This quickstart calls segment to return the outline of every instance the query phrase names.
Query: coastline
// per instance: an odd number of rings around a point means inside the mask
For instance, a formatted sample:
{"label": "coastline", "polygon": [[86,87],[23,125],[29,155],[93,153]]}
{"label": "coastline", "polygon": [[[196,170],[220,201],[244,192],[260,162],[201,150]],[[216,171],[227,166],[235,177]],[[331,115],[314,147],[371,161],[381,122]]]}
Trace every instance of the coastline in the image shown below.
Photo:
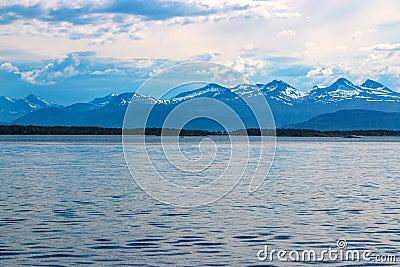
{"label": "coastline", "polygon": [[[188,130],[152,128],[140,129],[126,129],[122,130],[122,128],[106,128],[91,126],[35,126],[31,125],[27,126],[15,125],[0,125],[0,135],[122,135],[122,131],[125,134],[138,135],[142,135],[142,134],[155,136],[166,135],[177,136],[175,135],[186,136],[200,136],[223,135],[229,135],[225,132],[202,130]],[[252,129],[240,130],[230,133],[233,135],[266,136],[270,136],[275,135],[279,137],[331,137],[358,138],[364,136],[400,136],[400,131],[388,130],[345,130],[324,131],[304,129],[285,129],[279,128],[275,130],[271,129]]]}

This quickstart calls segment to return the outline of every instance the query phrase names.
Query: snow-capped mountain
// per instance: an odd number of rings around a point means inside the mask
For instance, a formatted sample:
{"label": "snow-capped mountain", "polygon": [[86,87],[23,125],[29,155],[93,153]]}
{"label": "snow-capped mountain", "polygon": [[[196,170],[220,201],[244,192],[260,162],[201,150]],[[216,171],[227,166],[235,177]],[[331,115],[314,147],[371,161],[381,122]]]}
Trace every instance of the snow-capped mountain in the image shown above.
{"label": "snow-capped mountain", "polygon": [[261,89],[263,85],[261,84],[254,85],[248,84],[241,84],[229,89],[233,92],[243,97],[251,97],[257,95],[262,94]]}
{"label": "snow-capped mountain", "polygon": [[209,97],[219,99],[237,99],[237,96],[248,97],[261,93],[269,100],[280,102],[282,104],[292,106],[304,103],[326,104],[339,102],[349,100],[360,100],[369,102],[374,101],[379,102],[383,101],[390,102],[396,102],[400,101],[400,94],[375,81],[367,79],[362,85],[356,85],[344,78],[340,78],[328,87],[316,86],[307,92],[299,90],[288,84],[279,80],[274,80],[270,83],[253,85],[245,84],[230,88],[225,87],[215,84],[210,84],[196,90],[182,93],[167,101],[164,100],[164,103],[180,102],[199,97]]}
{"label": "snow-capped mountain", "polygon": [[362,96],[368,101],[393,101],[400,102],[400,93],[398,93],[375,81],[368,79],[360,86],[363,90],[364,88],[364,93]]}
{"label": "snow-capped mountain", "polygon": [[[270,83],[253,85],[241,84],[230,88],[215,84],[209,84],[198,89],[181,93],[169,99],[163,99],[157,100],[151,97],[134,93],[112,94],[94,99],[87,103],[78,103],[64,107],[56,107],[37,97],[30,95],[23,99],[12,99],[0,96],[0,121],[21,124],[56,125],[83,125],[117,127],[121,127],[126,108],[133,101],[141,106],[154,105],[152,127],[159,127],[163,119],[179,104],[186,101],[204,97],[217,99],[228,105],[246,120],[251,120],[251,115],[242,98],[263,95],[267,100],[274,115],[275,121],[277,126],[292,124],[308,120],[316,116],[341,110],[372,110],[386,112],[400,112],[400,94],[375,81],[369,79],[360,85],[356,85],[344,78],[340,78],[328,87],[316,86],[307,92],[299,90],[282,81],[274,80]],[[214,106],[202,106],[196,108],[213,110]],[[63,119],[54,120],[54,114]]]}
{"label": "snow-capped mountain", "polygon": [[341,78],[331,85],[327,87],[316,87],[308,93],[308,99],[315,103],[323,103],[325,104],[350,100],[360,100],[381,102],[384,101],[391,101],[400,102],[400,94],[393,91],[381,84],[377,82],[368,79],[361,85],[355,85],[346,79],[345,78]]}
{"label": "snow-capped mountain", "polygon": [[301,102],[307,94],[305,92],[298,90],[290,85],[280,80],[273,80],[273,81],[267,84],[262,87],[262,91],[263,93],[267,98],[282,102],[284,104],[293,106],[292,105],[296,102]]}
{"label": "snow-capped mountain", "polygon": [[322,87],[316,86],[309,92],[307,96],[312,102],[319,103],[329,103],[341,101],[348,99],[350,99],[354,96],[358,95],[361,91],[349,81],[344,78],[340,78],[335,82],[331,85],[327,87]]}
{"label": "snow-capped mountain", "polygon": [[89,102],[91,104],[93,104],[99,106],[99,107],[104,106],[115,100],[118,96],[118,94],[109,94],[108,96],[96,98]]}
{"label": "snow-capped mountain", "polygon": [[107,111],[115,112],[119,110],[125,110],[129,104],[132,100],[146,104],[153,104],[157,102],[153,97],[132,93],[123,93],[121,94],[110,94],[104,97],[96,98],[88,103],[78,103],[70,105],[65,107],[65,110],[74,111],[83,111],[96,110],[101,109]]}
{"label": "snow-capped mountain", "polygon": [[182,102],[191,99],[201,97],[206,97],[218,99],[228,99],[235,98],[236,96],[231,88],[227,88],[217,84],[211,83],[199,89],[193,90],[194,91],[185,92],[181,93],[170,99],[172,104],[173,103]]}
{"label": "snow-capped mountain", "polygon": [[30,107],[34,109],[45,108],[52,106],[51,104],[44,100],[39,97],[32,94],[29,95],[23,99]]}
{"label": "snow-capped mountain", "polygon": [[52,105],[40,98],[32,94],[31,94],[26,97],[21,99],[13,99],[6,97],[0,96],[0,122],[8,122],[13,120],[24,115],[39,109],[51,107]]}
{"label": "snow-capped mountain", "polygon": [[230,88],[224,87],[217,84],[210,84],[199,89],[192,91],[179,94],[171,100],[176,101],[183,101],[194,98],[199,97],[209,97],[219,99],[238,99],[240,95],[240,97],[251,97],[255,95],[263,94],[267,99],[272,99],[283,103],[289,105],[293,105],[292,101],[293,102],[301,102],[306,95],[306,93],[302,91],[296,89],[290,85],[282,81],[278,80],[274,80],[267,84],[256,84],[258,85],[243,84]]}
{"label": "snow-capped mountain", "polygon": [[131,101],[131,100],[143,102],[144,103],[153,104],[157,101],[155,99],[149,96],[139,94],[131,93],[124,93],[120,94],[111,94],[106,96],[102,98],[96,98],[90,102],[89,103],[97,105],[99,107],[105,107],[111,105],[120,106],[124,106],[128,105]]}

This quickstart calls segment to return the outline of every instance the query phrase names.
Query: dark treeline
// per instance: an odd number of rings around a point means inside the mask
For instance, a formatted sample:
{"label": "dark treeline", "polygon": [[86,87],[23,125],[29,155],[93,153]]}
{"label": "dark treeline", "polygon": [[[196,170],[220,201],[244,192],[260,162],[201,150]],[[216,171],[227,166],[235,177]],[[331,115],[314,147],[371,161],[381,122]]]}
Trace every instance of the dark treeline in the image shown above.
{"label": "dark treeline", "polygon": [[[227,132],[216,131],[198,130],[150,128],[142,129],[134,129],[108,128],[85,126],[32,126],[10,125],[0,125],[0,135],[121,135],[122,133],[136,135],[145,133],[147,135],[167,135],[196,136],[219,135],[227,135]],[[400,131],[384,130],[362,130],[340,131],[324,131],[312,130],[290,129],[278,129],[274,130],[266,129],[247,129],[231,132],[235,135],[242,135],[247,134],[251,136],[270,135],[284,136],[301,137],[341,137],[364,136],[400,136]]]}
{"label": "dark treeline", "polygon": [[88,126],[35,126],[31,125],[27,126],[15,125],[0,125],[0,135],[121,135],[123,131],[125,135],[126,134],[130,134],[135,135],[143,134],[144,131],[146,135],[166,135],[197,136],[218,135],[222,135],[227,133],[225,132],[216,131],[198,130],[175,129],[163,128],[130,129],[112,128],[107,128]]}
{"label": "dark treeline", "polygon": [[35,126],[29,125],[31,126],[11,125],[0,125],[0,134],[3,135],[121,135],[122,131],[120,128],[106,128],[98,127],[64,126]]}
{"label": "dark treeline", "polygon": [[307,130],[291,129],[277,129],[277,136],[290,136],[297,137],[295,136],[308,137],[319,137],[317,136],[324,137],[344,137],[365,136],[400,136],[400,131],[386,130],[351,130],[341,131],[337,130],[329,131]]}
{"label": "dark treeline", "polygon": [[[227,133],[225,132],[217,131],[197,130],[178,129],[164,128],[146,128],[145,131],[146,135],[154,135],[158,136],[165,135],[177,136],[175,135],[186,136],[198,136],[217,135],[223,135]],[[142,131],[140,132],[143,133],[143,130],[137,129],[130,130],[124,129],[124,133],[130,134],[134,134],[138,131]]]}
{"label": "dark treeline", "polygon": [[284,129],[280,128],[275,130],[263,129],[251,128],[253,129],[239,130],[234,132],[234,134],[242,134],[246,131],[249,136],[272,135],[276,134],[277,136],[298,137],[345,137],[368,136],[400,136],[400,131],[386,130],[348,130],[344,131],[338,130],[328,131],[324,131],[305,129]]}

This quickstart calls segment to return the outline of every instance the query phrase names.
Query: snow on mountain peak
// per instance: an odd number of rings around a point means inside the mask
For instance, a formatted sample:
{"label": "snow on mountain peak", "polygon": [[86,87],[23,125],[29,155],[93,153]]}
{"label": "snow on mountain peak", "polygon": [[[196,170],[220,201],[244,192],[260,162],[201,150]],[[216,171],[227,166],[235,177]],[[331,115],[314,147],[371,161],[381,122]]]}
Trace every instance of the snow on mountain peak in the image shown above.
{"label": "snow on mountain peak", "polygon": [[35,109],[41,107],[39,108],[50,107],[51,105],[51,104],[37,96],[33,94],[30,94],[24,98],[26,102],[27,102],[29,106]]}
{"label": "snow on mountain peak", "polygon": [[308,96],[310,100],[319,103],[329,103],[342,101],[347,100],[362,99],[366,101],[400,101],[400,94],[393,91],[383,85],[379,83],[369,79],[365,81],[362,85],[355,85],[346,79],[344,78],[339,78],[336,82],[329,86],[325,87],[314,87],[314,89],[310,91]]}
{"label": "snow on mountain peak", "polygon": [[258,85],[246,84],[240,84],[230,89],[232,92],[240,96],[250,97],[253,96],[258,95],[262,92],[260,92],[263,85],[257,84]]}
{"label": "snow on mountain peak", "polygon": [[0,97],[2,98],[9,102],[16,102],[14,100],[8,97]]}
{"label": "snow on mountain peak", "polygon": [[274,99],[288,101],[295,100],[299,100],[306,96],[306,92],[305,92],[298,90],[290,85],[280,80],[273,80],[273,81],[267,84],[263,87],[264,94],[271,94]]}
{"label": "snow on mountain peak", "polygon": [[142,103],[153,104],[157,102],[159,102],[154,98],[150,96],[146,95],[145,95],[134,93],[133,96],[131,95],[130,99],[129,96],[124,98],[130,103],[131,100],[134,100],[142,102]]}
{"label": "snow on mountain peak", "polygon": [[[177,102],[182,101],[206,95],[210,97],[214,97],[229,90],[229,89],[226,88],[214,83],[210,83],[203,87],[195,90],[180,93],[171,99],[169,100],[175,102]],[[170,101],[164,101],[163,101],[165,103]]]}
{"label": "snow on mountain peak", "polygon": [[344,100],[353,98],[355,96],[360,94],[360,89],[356,87],[353,83],[344,78],[340,78],[329,86],[325,87],[319,87],[317,86],[309,92],[308,97],[313,101],[319,103],[325,103],[336,102]]}

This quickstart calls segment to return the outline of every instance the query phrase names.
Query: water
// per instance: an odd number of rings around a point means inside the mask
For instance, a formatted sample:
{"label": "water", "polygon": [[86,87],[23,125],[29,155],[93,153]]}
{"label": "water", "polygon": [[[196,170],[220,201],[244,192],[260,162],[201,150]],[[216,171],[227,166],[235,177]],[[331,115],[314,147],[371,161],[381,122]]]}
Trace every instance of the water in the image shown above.
{"label": "water", "polygon": [[[180,209],[165,205],[149,197],[133,182],[125,163],[122,151],[121,137],[37,136],[0,136],[0,266],[80,266],[84,265],[109,266],[284,266],[320,265],[323,263],[279,262],[262,262],[257,259],[257,252],[266,245],[272,249],[299,250],[336,248],[336,239],[347,239],[349,249],[370,250],[375,254],[397,255],[397,265],[400,260],[400,138],[371,138],[354,139],[332,138],[279,138],[275,158],[270,175],[259,190],[252,194],[247,193],[249,180],[245,179],[227,196],[210,205],[189,209]],[[327,266],[376,266],[375,262],[326,262]],[[198,136],[184,139],[186,145],[195,145],[199,140]]]}

